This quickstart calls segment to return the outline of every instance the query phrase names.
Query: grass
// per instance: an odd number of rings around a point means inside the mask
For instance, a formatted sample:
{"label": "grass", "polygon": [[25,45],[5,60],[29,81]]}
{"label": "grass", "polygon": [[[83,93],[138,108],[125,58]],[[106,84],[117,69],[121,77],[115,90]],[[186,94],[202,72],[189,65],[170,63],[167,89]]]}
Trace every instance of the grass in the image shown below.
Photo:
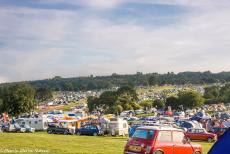
{"label": "grass", "polygon": [[[124,146],[128,138],[122,137],[98,137],[90,136],[62,135],[47,134],[46,132],[39,132],[34,134],[26,133],[28,134],[16,133],[0,133],[0,153],[12,153],[17,152],[21,154],[26,153],[26,154],[39,153],[60,153],[60,154],[64,153],[87,154],[122,154]],[[207,153],[211,146],[212,145],[208,143],[202,142],[203,150],[203,154]]]}

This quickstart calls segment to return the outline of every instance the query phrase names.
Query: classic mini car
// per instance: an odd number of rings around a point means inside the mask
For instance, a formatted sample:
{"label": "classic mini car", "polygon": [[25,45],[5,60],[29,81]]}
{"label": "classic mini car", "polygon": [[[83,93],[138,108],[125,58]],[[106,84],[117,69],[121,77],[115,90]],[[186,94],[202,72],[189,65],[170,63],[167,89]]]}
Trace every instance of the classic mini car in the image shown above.
{"label": "classic mini car", "polygon": [[197,144],[191,144],[189,140],[187,140],[186,136],[182,130],[170,127],[152,126],[144,126],[142,127],[138,127],[132,137],[128,140],[126,146],[125,144],[124,154],[200,154],[202,153],[202,149],[201,145]]}
{"label": "classic mini car", "polygon": [[186,135],[188,139],[193,140],[202,140],[210,142],[212,142],[216,140],[217,140],[217,135],[213,133],[208,133],[205,129],[201,128],[191,128],[193,129],[188,129],[186,133],[184,134]]}
{"label": "classic mini car", "polygon": [[69,134],[73,134],[75,133],[71,131],[73,130],[66,128],[64,128],[60,126],[54,125],[49,125],[48,130],[47,128],[47,133],[50,134],[63,134],[67,135]]}
{"label": "classic mini car", "polygon": [[103,133],[97,126],[88,125],[81,127],[81,128],[76,130],[76,134],[79,135],[94,135],[92,136],[102,135]]}

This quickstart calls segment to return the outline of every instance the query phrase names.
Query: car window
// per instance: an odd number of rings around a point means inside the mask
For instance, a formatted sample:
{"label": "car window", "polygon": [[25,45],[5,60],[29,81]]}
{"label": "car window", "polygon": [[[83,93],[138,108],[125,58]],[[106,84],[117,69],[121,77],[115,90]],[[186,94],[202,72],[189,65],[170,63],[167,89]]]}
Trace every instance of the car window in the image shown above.
{"label": "car window", "polygon": [[199,129],[198,132],[200,133],[204,133],[204,130],[203,129]]}
{"label": "car window", "polygon": [[196,128],[195,133],[200,133],[198,128],[197,130]]}
{"label": "car window", "polygon": [[158,141],[167,142],[171,142],[172,140],[171,131],[160,131],[158,135]]}
{"label": "car window", "polygon": [[135,138],[148,139],[152,139],[154,135],[154,131],[152,130],[136,130],[132,137]]}
{"label": "car window", "polygon": [[193,129],[189,129],[188,132],[191,133],[195,133],[195,130]]}
{"label": "car window", "polygon": [[183,132],[179,132],[175,131],[173,133],[173,142],[183,142],[185,136]]}

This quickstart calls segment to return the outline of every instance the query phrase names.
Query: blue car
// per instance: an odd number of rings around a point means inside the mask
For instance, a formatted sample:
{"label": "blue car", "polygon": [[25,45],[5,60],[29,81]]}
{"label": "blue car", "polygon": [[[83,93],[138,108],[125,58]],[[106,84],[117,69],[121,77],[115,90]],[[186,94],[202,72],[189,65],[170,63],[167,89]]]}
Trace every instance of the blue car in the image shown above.
{"label": "blue car", "polygon": [[91,135],[96,136],[104,134],[103,133],[97,126],[87,125],[88,126],[84,126],[79,129],[76,130],[76,134],[79,135]]}

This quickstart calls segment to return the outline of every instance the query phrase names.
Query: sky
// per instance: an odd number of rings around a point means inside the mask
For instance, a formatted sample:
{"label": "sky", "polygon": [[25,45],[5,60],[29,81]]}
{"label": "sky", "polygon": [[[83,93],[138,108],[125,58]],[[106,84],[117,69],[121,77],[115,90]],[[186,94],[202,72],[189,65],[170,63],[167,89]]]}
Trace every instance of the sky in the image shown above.
{"label": "sky", "polygon": [[55,76],[70,77],[94,75],[109,75],[113,73],[124,74],[132,74],[138,72],[148,73],[153,72],[164,73],[168,72],[197,71],[205,71],[209,70],[213,72],[230,71],[230,1],[228,0],[69,0],[0,0],[0,83],[51,78]]}

